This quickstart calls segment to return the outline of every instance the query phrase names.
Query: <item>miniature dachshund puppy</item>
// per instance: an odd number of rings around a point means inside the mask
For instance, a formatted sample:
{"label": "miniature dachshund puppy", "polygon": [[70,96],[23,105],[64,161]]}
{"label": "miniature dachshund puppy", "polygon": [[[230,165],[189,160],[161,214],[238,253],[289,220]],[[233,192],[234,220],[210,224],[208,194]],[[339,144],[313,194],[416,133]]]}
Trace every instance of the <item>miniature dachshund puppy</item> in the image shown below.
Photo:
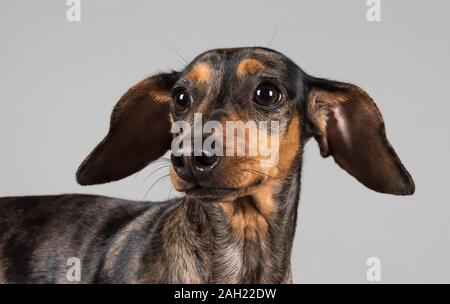
{"label": "miniature dachshund puppy", "polygon": [[126,92],[113,109],[108,133],[78,168],[76,179],[80,185],[95,185],[120,180],[140,170],[169,151],[175,135],[171,129],[178,120],[193,124],[195,113],[201,113],[205,122],[215,120],[224,125],[230,121],[278,121],[279,155],[276,165],[263,167],[259,161],[264,155],[219,156],[203,151],[195,154],[171,155],[170,176],[176,190],[184,193],[183,197],[161,202],[133,201],[100,196],[73,194],[50,196],[8,197],[0,199],[0,283],[69,283],[67,262],[72,256],[80,259],[80,283],[291,283],[291,254],[296,224],[304,146],[310,138],[316,139],[323,157],[332,156],[338,165],[366,187],[378,192],[399,195],[412,195],[415,190],[414,182],[386,137],[383,119],[375,103],[364,90],[355,85],[310,76],[283,54],[266,48],[252,47],[210,50],[198,56],[184,70],[158,74],[141,81]]}

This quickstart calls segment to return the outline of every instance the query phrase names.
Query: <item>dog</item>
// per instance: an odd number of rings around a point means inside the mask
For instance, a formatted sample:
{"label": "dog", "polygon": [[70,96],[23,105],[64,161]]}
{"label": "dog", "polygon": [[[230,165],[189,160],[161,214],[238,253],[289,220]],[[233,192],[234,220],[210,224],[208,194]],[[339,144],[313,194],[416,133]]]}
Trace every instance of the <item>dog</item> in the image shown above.
{"label": "dog", "polygon": [[136,84],[123,95],[112,111],[109,132],[81,164],[76,174],[77,182],[82,185],[102,184],[122,179],[142,169],[171,150],[175,136],[172,127],[178,120],[193,125],[194,113],[201,113],[205,121],[217,121],[223,124],[230,121],[279,121],[279,130],[271,132],[279,137],[279,157],[275,166],[262,166],[260,161],[264,156],[220,156],[193,149],[182,155],[171,154],[169,173],[175,189],[184,193],[183,197],[161,202],[132,201],[100,196],[73,194],[50,196],[8,197],[0,199],[0,283],[69,283],[67,262],[72,256],[80,260],[80,283],[292,283],[291,254],[297,218],[303,150],[309,139],[314,138],[318,143],[322,157],[332,156],[337,164],[361,183],[374,191],[396,195],[412,195],[415,190],[414,182],[387,139],[383,119],[375,103],[367,93],[356,85],[314,77],[306,73],[287,57],[277,51],[260,47],[248,47],[210,50],[199,55],[182,70],[157,74]]}

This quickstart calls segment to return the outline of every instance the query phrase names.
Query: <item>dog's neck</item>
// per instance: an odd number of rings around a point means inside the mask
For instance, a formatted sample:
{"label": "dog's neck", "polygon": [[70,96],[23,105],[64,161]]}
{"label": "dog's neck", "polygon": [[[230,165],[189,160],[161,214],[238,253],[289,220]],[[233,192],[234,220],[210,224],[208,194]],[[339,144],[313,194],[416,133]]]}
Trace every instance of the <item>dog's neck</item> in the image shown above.
{"label": "dog's neck", "polygon": [[209,281],[214,282],[247,283],[256,283],[291,282],[291,272],[290,257],[292,249],[297,216],[297,210],[300,188],[300,168],[293,168],[287,179],[280,181],[270,181],[263,187],[251,195],[239,198],[232,202],[190,204],[191,208],[185,209],[190,213],[194,208],[198,211],[194,213],[204,212],[206,221],[211,229],[211,261],[209,267],[211,269]]}

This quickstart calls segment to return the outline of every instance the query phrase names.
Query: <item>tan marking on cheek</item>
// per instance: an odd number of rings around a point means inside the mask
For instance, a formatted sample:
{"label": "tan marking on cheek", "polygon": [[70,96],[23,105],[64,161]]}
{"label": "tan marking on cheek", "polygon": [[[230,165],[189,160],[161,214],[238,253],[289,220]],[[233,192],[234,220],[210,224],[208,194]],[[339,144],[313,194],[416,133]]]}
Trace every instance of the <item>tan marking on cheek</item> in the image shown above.
{"label": "tan marking on cheek", "polygon": [[183,191],[186,186],[186,182],[185,182],[179,177],[178,176],[172,166],[171,166],[169,170],[169,174],[173,185],[176,190],[179,191]]}
{"label": "tan marking on cheek", "polygon": [[[264,238],[267,234],[269,227],[269,219],[276,211],[276,206],[274,198],[274,194],[281,181],[286,179],[290,171],[293,162],[300,151],[300,120],[299,116],[295,116],[291,120],[284,134],[280,134],[279,143],[280,150],[278,163],[274,166],[269,168],[261,168],[260,163],[261,157],[251,157],[254,161],[247,162],[243,163],[239,158],[230,157],[226,158],[226,162],[224,170],[227,174],[224,178],[228,183],[242,187],[246,184],[259,177],[255,174],[238,172],[236,168],[257,170],[270,176],[266,181],[247,197],[242,197],[233,202],[222,202],[220,204],[224,212],[227,216],[233,233],[237,239],[249,239],[254,240],[260,238]],[[233,112],[227,117],[227,120],[238,120],[237,114]],[[240,177],[240,180],[233,180],[234,173]],[[246,147],[250,144],[258,144],[246,141]]]}
{"label": "tan marking on cheek", "polygon": [[186,77],[192,81],[198,83],[205,82],[211,79],[212,74],[212,70],[210,66],[206,63],[199,63],[195,65],[194,65],[191,70],[187,73]]}
{"label": "tan marking on cheek", "polygon": [[292,166],[292,163],[300,151],[300,119],[296,115],[291,121],[285,134],[281,135],[280,142],[280,155],[278,164],[265,170],[259,167],[259,162],[251,163],[252,169],[268,174],[271,178],[258,187],[256,191],[251,194],[250,198],[241,199],[241,201],[230,203],[221,203],[222,208],[229,219],[232,230],[235,236],[240,239],[245,238],[251,239],[262,238],[267,234],[268,228],[268,220],[276,211],[276,206],[274,198],[274,194],[281,181],[286,179]]}
{"label": "tan marking on cheek", "polygon": [[236,70],[236,74],[238,77],[242,77],[249,74],[254,74],[262,71],[266,68],[265,67],[261,62],[255,59],[243,59],[239,64]]}
{"label": "tan marking on cheek", "polygon": [[279,154],[279,160],[277,165],[270,168],[268,174],[276,179],[280,180],[284,180],[288,175],[289,171],[296,156],[301,153],[300,136],[300,120],[299,116],[294,116],[291,121],[286,132],[281,136],[279,144],[280,149]]}

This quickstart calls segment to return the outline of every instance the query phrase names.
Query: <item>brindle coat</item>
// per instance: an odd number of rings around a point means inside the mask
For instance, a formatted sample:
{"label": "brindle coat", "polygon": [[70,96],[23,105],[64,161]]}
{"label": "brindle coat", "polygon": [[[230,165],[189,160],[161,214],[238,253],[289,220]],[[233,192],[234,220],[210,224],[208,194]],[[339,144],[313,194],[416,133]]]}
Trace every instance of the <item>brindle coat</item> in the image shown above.
{"label": "brindle coat", "polygon": [[[77,173],[77,181],[84,186],[118,180],[138,171],[164,154],[170,147],[172,136],[170,132],[171,123],[178,120],[192,121],[194,112],[201,112],[205,119],[222,121],[277,120],[281,122],[279,163],[274,167],[261,168],[258,161],[261,157],[223,157],[218,164],[206,174],[194,166],[194,157],[186,157],[184,166],[174,168],[174,158],[170,173],[175,188],[187,194],[183,197],[164,202],[137,202],[99,196],[73,194],[53,196],[1,198],[0,203],[0,282],[21,283],[67,283],[67,259],[74,256],[81,260],[81,281],[90,283],[291,283],[291,253],[296,223],[299,198],[303,146],[312,136],[318,141],[322,157],[332,156],[339,165],[367,187],[379,192],[408,196],[414,192],[414,183],[386,138],[381,115],[371,98],[361,89],[353,85],[309,76],[283,54],[264,48],[213,49],[200,55],[182,71],[155,75],[137,84],[124,95],[113,110],[109,133],[81,165]],[[254,103],[255,90],[262,83],[269,83],[281,93],[281,102],[272,107]],[[181,90],[189,94],[189,103],[180,107],[172,97]]]}

